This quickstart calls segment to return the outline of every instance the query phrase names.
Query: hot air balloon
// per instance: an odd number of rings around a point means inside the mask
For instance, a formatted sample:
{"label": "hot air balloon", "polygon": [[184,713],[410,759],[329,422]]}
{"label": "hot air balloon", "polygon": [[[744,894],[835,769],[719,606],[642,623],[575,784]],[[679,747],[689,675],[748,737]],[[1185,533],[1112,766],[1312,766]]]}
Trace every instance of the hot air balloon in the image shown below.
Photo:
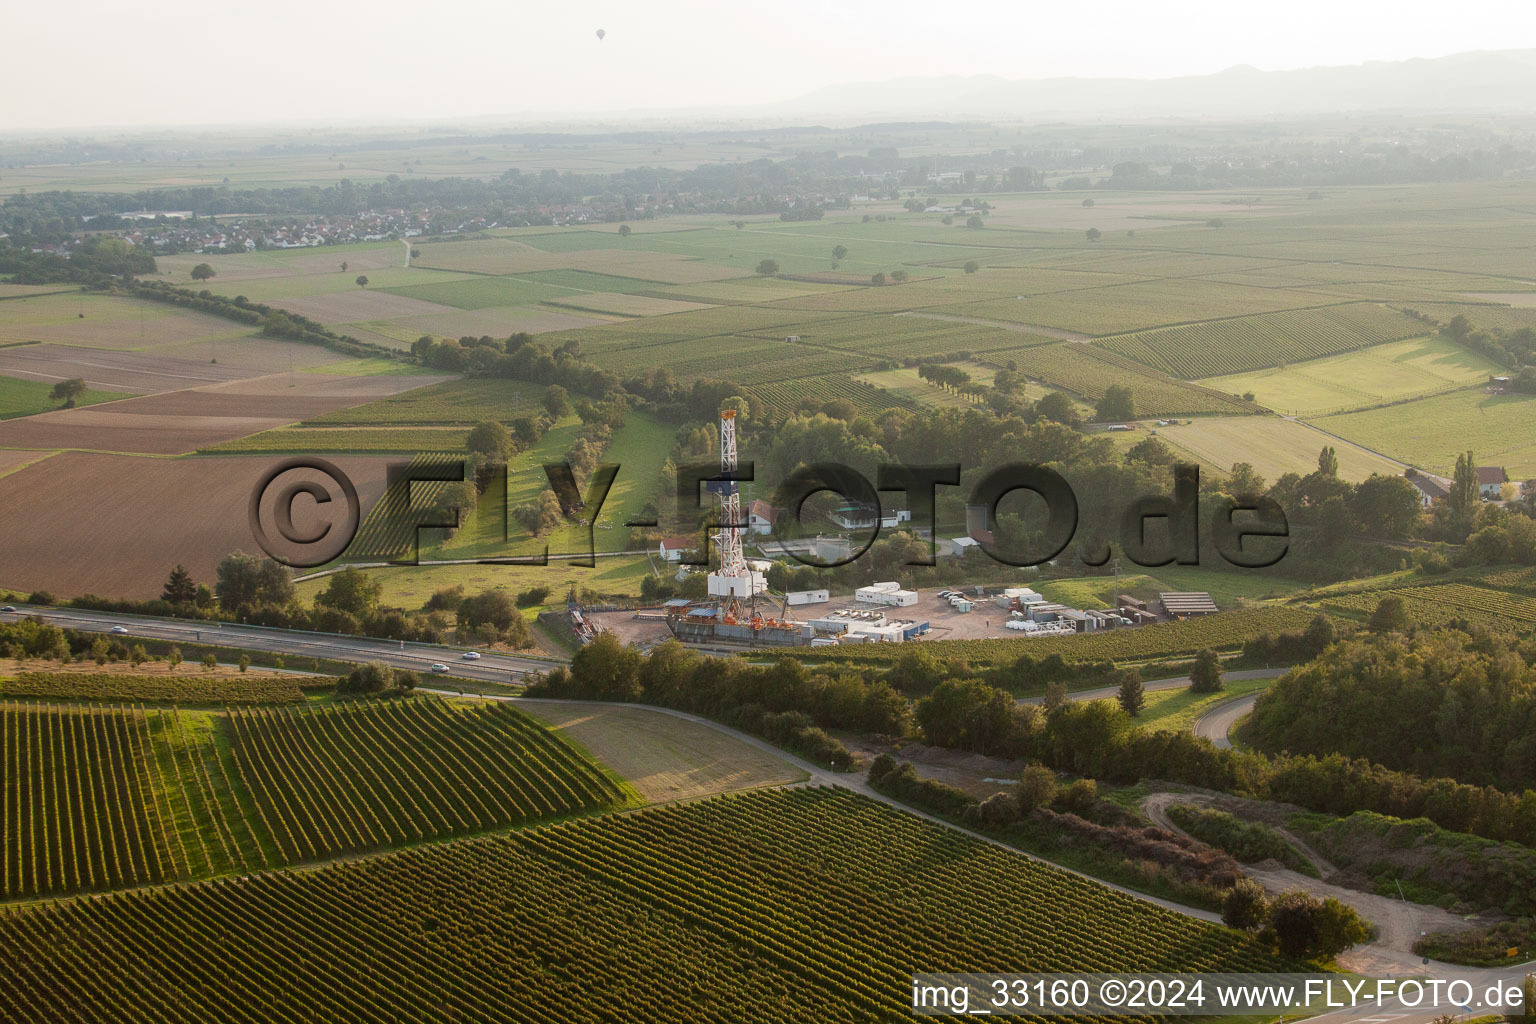
{"label": "hot air balloon", "polygon": [[602,29],[598,29],[596,32],[596,36],[600,41],[605,38],[606,32]]}

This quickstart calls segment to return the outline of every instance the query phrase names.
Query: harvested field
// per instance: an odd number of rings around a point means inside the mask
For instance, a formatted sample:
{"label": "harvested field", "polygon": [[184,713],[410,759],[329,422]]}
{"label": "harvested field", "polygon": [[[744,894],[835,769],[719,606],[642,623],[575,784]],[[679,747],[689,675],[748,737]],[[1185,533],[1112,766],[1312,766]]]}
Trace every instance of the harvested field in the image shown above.
{"label": "harvested field", "polygon": [[648,803],[691,799],[718,793],[804,781],[807,774],[782,760],[705,725],[647,709],[518,702],[518,708],[551,727],[556,734],[586,750],[592,756],[632,785]]}
{"label": "harvested field", "polygon": [[425,316],[456,311],[453,307],[384,291],[353,287],[351,291],[309,296],[291,297],[282,300],[282,308],[328,325],[413,316]]}
{"label": "harvested field", "polygon": [[[66,594],[93,593],[107,597],[145,599],[157,596],[171,566],[181,562],[199,581],[212,581],[217,561],[234,550],[257,551],[247,519],[247,504],[258,479],[273,463],[264,458],[151,459],[131,456],[67,452],[0,478],[0,560],[10,586],[47,589]],[[384,488],[385,459],[341,457],[333,461],[356,485],[365,516]],[[302,532],[318,525],[303,502],[295,502],[295,525]]]}
{"label": "harvested field", "polygon": [[44,451],[9,449],[0,449],[0,476],[4,476],[32,463],[51,456],[54,452]]}
{"label": "harvested field", "polygon": [[215,364],[150,353],[100,351],[57,345],[28,345],[0,350],[0,374],[48,383],[76,377],[84,379],[90,388],[124,393],[147,394],[216,384],[269,372],[222,362]]}
{"label": "harvested field", "polygon": [[600,317],[533,307],[494,307],[477,310],[454,310],[436,315],[403,317],[392,321],[362,325],[389,335],[392,328],[403,329],[411,342],[424,333],[453,338],[468,336],[505,337],[517,332],[544,333],[598,325],[610,322]]}
{"label": "harvested field", "polygon": [[567,252],[548,252],[505,237],[475,241],[421,244],[421,257],[412,262],[423,267],[494,274],[509,274],[568,269],[610,274],[666,284],[681,284],[738,278],[744,275],[740,269],[712,265],[680,255],[639,250],[591,249]]}
{"label": "harvested field", "polygon": [[385,375],[350,378],[307,374],[270,376],[221,388],[191,389],[117,402],[102,407],[69,409],[0,423],[0,447],[76,450],[170,455],[183,453],[410,389],[440,379]]}
{"label": "harvested field", "polygon": [[94,314],[60,323],[32,326],[0,326],[0,340],[19,340],[49,342],[94,349],[151,350],[203,339],[232,339],[253,334],[252,327],[205,314],[146,303],[134,303],[135,311],[115,319],[105,319]]}

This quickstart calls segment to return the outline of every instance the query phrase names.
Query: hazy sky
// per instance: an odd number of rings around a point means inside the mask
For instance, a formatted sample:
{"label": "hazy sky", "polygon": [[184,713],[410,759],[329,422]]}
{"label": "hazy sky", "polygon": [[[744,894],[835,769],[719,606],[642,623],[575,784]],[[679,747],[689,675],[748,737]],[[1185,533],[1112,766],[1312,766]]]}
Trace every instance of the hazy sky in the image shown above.
{"label": "hazy sky", "polygon": [[917,75],[986,74],[1025,79],[1063,75],[1156,77],[1213,72],[1240,62],[1268,70],[1433,56],[1468,50],[1536,47],[1536,1],[1467,0],[1451,5],[1411,0],[1288,0],[1264,4],[1229,0],[1096,0],[1090,3],[986,1],[949,5],[894,0],[781,0],[771,3],[677,0],[519,3],[515,0],[379,0],[342,4],[329,0],[221,0],[203,5],[174,0],[20,0],[5,4],[6,86],[0,93],[0,130],[49,131],[81,126],[413,119],[745,105],[788,99],[825,85]]}

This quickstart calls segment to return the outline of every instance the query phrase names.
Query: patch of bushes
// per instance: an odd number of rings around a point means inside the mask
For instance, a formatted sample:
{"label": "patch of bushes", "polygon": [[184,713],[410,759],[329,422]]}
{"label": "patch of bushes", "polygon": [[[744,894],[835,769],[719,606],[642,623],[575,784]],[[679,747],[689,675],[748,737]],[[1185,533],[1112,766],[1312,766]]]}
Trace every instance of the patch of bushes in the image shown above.
{"label": "patch of bushes", "polygon": [[1274,860],[1293,870],[1315,877],[1320,877],[1317,868],[1277,831],[1261,823],[1244,821],[1227,812],[1185,804],[1174,804],[1168,808],[1168,816],[1180,828],[1201,841],[1225,851],[1241,862],[1249,864],[1265,860]]}

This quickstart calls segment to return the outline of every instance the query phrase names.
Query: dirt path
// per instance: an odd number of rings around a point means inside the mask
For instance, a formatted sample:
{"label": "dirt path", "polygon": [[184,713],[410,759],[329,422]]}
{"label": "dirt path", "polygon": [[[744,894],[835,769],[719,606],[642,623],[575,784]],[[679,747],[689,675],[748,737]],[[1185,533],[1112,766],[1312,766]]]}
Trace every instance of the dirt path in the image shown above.
{"label": "dirt path", "polygon": [[[1244,866],[1244,870],[1272,895],[1300,890],[1320,898],[1332,897],[1349,906],[1379,928],[1377,938],[1338,957],[1341,966],[1363,973],[1383,973],[1423,967],[1411,948],[1422,933],[1469,929],[1474,925],[1439,908],[1406,902],[1335,885],[1271,863]],[[1169,817],[1166,809],[1174,803],[1203,804],[1211,799],[1199,793],[1152,793],[1141,802],[1141,811],[1159,826],[1187,836]],[[1283,829],[1276,829],[1316,864],[1324,878],[1334,877],[1338,870],[1293,834]]]}
{"label": "dirt path", "polygon": [[[1240,670],[1223,673],[1226,680],[1241,680],[1278,678],[1290,671],[1289,667]],[[1188,675],[1143,681],[1143,690],[1150,691],[1189,687],[1192,681]],[[1091,700],[1115,697],[1120,689],[1117,685],[1069,692],[1068,700]],[[1018,703],[1029,704],[1040,704],[1044,696],[1018,698]]]}

